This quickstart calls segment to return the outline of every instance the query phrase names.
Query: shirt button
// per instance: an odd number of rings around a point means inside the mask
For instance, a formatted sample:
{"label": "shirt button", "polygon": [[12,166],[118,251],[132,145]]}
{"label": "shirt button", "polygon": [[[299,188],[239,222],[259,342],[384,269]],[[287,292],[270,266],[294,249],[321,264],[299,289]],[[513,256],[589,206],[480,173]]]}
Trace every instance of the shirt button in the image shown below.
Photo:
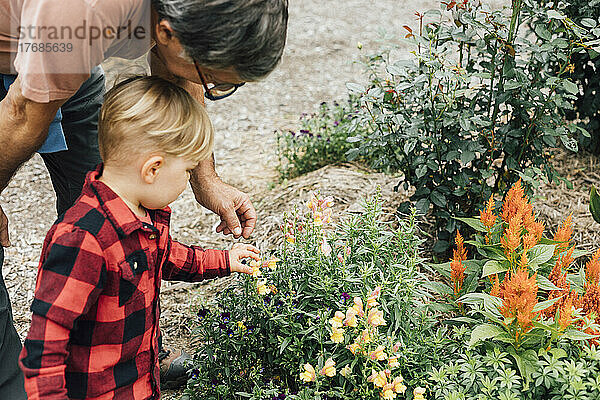
{"label": "shirt button", "polygon": [[149,237],[150,240],[152,240],[156,239],[156,234],[150,234]]}

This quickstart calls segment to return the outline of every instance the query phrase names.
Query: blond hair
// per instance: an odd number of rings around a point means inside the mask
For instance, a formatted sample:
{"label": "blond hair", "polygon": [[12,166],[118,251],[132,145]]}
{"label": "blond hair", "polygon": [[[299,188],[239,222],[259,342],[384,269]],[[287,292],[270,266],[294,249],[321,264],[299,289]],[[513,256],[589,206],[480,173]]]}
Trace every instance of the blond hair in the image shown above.
{"label": "blond hair", "polygon": [[121,163],[128,162],[132,156],[154,151],[159,151],[171,156],[182,157],[198,162],[206,159],[212,154],[213,138],[213,128],[205,109],[182,88],[159,77],[147,76],[141,76],[128,79],[118,84],[107,93],[100,114],[98,125],[98,135],[100,154],[105,163]]}

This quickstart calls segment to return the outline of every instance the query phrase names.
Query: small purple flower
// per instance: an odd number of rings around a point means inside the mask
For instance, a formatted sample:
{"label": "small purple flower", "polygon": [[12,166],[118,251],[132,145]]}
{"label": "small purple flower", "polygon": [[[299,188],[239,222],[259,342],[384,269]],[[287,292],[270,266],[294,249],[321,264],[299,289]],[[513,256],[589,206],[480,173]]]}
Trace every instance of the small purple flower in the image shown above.
{"label": "small purple flower", "polygon": [[218,325],[220,329],[224,330],[228,328],[227,327],[224,323],[220,322],[222,323],[218,323],[220,324]]}
{"label": "small purple flower", "polygon": [[348,293],[344,292],[342,292],[340,296],[341,301],[344,303],[350,299],[350,295]]}
{"label": "small purple flower", "polygon": [[337,121],[334,121],[334,126],[336,126],[336,128],[339,124],[339,121],[335,120]]}
{"label": "small purple flower", "polygon": [[202,309],[200,309],[197,314],[198,318],[201,319],[205,318],[209,311],[208,309],[204,308]]}
{"label": "small purple flower", "polygon": [[218,382],[217,378],[213,378],[211,381],[211,384],[216,386],[218,383]]}
{"label": "small purple flower", "polygon": [[248,333],[252,333],[254,331],[255,327],[254,325],[248,325],[247,327],[247,331]]}
{"label": "small purple flower", "polygon": [[222,312],[221,315],[222,319],[226,322],[229,321],[230,317],[230,312]]}
{"label": "small purple flower", "polygon": [[305,129],[301,129],[300,132],[302,134],[309,134],[310,132],[309,130]]}
{"label": "small purple flower", "polygon": [[193,369],[191,372],[191,378],[193,379],[197,379],[199,377],[200,371],[197,369]]}
{"label": "small purple flower", "polygon": [[232,337],[234,333],[232,329],[228,329],[227,332],[228,336],[231,337]]}
{"label": "small purple flower", "polygon": [[289,132],[293,138],[294,137],[296,136],[296,132],[291,130]]}

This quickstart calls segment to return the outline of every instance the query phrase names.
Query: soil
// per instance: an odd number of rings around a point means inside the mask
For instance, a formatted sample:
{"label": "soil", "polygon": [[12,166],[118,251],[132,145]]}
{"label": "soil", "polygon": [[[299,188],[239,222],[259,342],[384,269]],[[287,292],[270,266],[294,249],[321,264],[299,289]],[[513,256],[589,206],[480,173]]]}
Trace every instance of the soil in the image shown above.
{"label": "soil", "polygon": [[[325,194],[335,195],[338,213],[356,208],[360,197],[372,194],[380,188],[383,197],[390,208],[406,198],[406,193],[392,191],[397,178],[367,172],[352,166],[328,167],[292,181],[277,184],[275,137],[276,129],[297,129],[299,115],[304,112],[315,112],[320,102],[346,98],[345,82],[366,80],[360,65],[354,63],[361,52],[356,45],[362,41],[364,55],[377,50],[380,29],[396,32],[402,32],[402,25],[414,25],[414,12],[437,6],[434,1],[364,0],[350,0],[343,2],[328,0],[292,0],[290,4],[289,38],[282,64],[264,81],[246,85],[228,99],[206,104],[216,131],[215,154],[218,172],[224,181],[248,193],[258,208],[259,223],[251,241],[266,250],[272,246],[283,212],[307,197],[310,190],[319,189]],[[21,168],[2,195],[1,203],[10,219],[11,247],[7,249],[3,272],[12,302],[16,325],[21,338],[26,335],[31,317],[29,309],[33,296],[40,249],[45,235],[55,218],[54,195],[48,174],[39,156],[35,156]],[[559,151],[555,165],[574,182],[574,189],[567,189],[565,185],[547,185],[538,191],[534,206],[543,220],[553,229],[570,213],[574,214],[576,242],[589,249],[598,247],[600,234],[587,209],[589,185],[593,183],[600,187],[600,178],[597,157],[583,155],[577,157]],[[205,284],[163,284],[161,327],[167,347],[184,348],[190,352],[195,309],[210,300],[213,293],[236,278],[228,278]],[[188,244],[199,244],[205,247],[229,248],[233,239],[214,233],[218,218],[197,204],[189,188],[173,205],[172,234],[174,238]],[[104,65],[110,83],[117,74],[135,65],[144,69],[143,62],[133,63],[109,59]],[[181,391],[165,391],[164,399],[176,398]]]}

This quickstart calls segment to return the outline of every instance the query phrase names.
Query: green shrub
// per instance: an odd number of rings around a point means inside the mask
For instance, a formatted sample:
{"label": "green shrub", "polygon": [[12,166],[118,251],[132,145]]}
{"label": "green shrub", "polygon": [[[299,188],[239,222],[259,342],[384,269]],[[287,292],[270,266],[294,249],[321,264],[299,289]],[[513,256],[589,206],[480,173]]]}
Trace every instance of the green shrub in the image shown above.
{"label": "green shrub", "polygon": [[[573,102],[574,109],[567,109],[566,116],[569,120],[578,122],[589,132],[590,136],[580,135],[579,140],[582,147],[595,154],[600,154],[600,116],[598,112],[600,108],[600,76],[598,72],[600,67],[600,51],[596,45],[587,48],[583,51],[573,54],[571,64],[573,69],[569,77],[582,89],[576,94],[577,98]],[[559,1],[537,0],[540,4],[546,7],[558,9],[573,21],[589,29],[596,37],[600,36],[600,0],[573,0]]]}
{"label": "green shrub", "polygon": [[520,375],[514,360],[509,354],[497,346],[488,346],[477,349],[469,348],[465,345],[453,355],[453,359],[449,359],[446,364],[439,368],[434,368],[430,373],[430,388],[431,398],[443,400],[481,400],[488,399],[511,400],[591,400],[600,398],[600,352],[594,347],[585,347],[581,349],[569,349],[555,348],[549,351],[541,349],[535,356],[538,360],[532,372],[531,382],[524,381]]}
{"label": "green shrub", "polygon": [[345,153],[353,146],[347,140],[349,135],[348,130],[357,101],[351,97],[345,105],[335,102],[331,105],[322,103],[317,113],[310,115],[304,114],[301,118],[301,129],[297,131],[277,131],[277,151],[279,160],[278,171],[281,179],[292,178],[315,170],[329,164],[346,161]]}
{"label": "green shrub", "polygon": [[[296,393],[300,396],[312,396],[312,386],[305,386],[299,378],[304,363],[312,363],[321,368],[331,348],[338,345],[332,341],[329,322],[335,311],[347,309],[355,296],[366,298],[375,287],[381,286],[380,307],[386,314],[387,324],[380,335],[398,338],[401,345],[397,352],[399,367],[408,387],[422,379],[427,365],[439,365],[443,360],[445,335],[432,329],[433,322],[423,302],[426,295],[421,286],[425,279],[419,272],[419,243],[414,215],[398,220],[398,229],[382,221],[381,203],[378,199],[366,200],[364,213],[345,218],[335,227],[328,222],[331,217],[330,198],[322,199],[313,197],[310,203],[311,211],[291,214],[284,225],[286,240],[275,254],[278,259],[266,260],[263,266],[253,265],[256,276],[243,278],[233,287],[217,295],[215,302],[200,310],[196,332],[198,344],[188,390],[192,398],[213,399],[251,396],[269,398],[275,387],[282,394]],[[347,390],[342,398],[357,399],[350,384],[327,387],[324,395],[338,393],[344,386]]]}
{"label": "green shrub", "polygon": [[[565,122],[564,112],[570,105],[579,89],[568,77],[572,56],[581,49],[584,31],[558,12],[540,7],[531,0],[513,0],[510,10],[493,10],[478,2],[451,2],[440,11],[432,10],[420,15],[418,28],[405,27],[406,38],[401,41],[408,44],[413,55],[410,59],[395,59],[390,51],[365,58],[365,63],[371,72],[371,83],[366,87],[356,84],[347,84],[352,93],[360,95],[361,109],[354,122],[368,132],[348,139],[358,144],[348,156],[372,158],[371,153],[388,154],[389,169],[403,171],[405,188],[412,186],[416,190],[411,199],[422,213],[432,209],[439,240],[434,251],[447,250],[450,236],[458,225],[453,216],[473,215],[493,191],[503,191],[520,177],[534,187],[547,180],[558,180],[558,175],[549,161],[550,149],[562,144],[572,151],[577,151],[577,142],[573,137],[581,128]],[[531,26],[538,36],[519,34],[519,29],[524,24]],[[549,63],[558,66],[557,71],[548,67]]]}

